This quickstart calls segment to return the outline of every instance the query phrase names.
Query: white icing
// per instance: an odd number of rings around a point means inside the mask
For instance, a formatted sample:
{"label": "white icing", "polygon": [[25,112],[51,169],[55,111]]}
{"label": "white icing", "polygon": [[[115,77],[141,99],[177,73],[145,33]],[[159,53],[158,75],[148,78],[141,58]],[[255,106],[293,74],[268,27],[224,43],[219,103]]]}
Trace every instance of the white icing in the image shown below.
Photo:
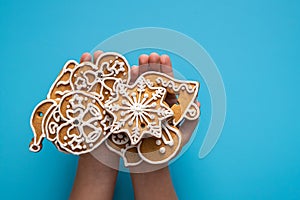
{"label": "white icing", "polygon": [[165,147],[162,147],[159,149],[160,153],[164,154],[166,151]]}
{"label": "white icing", "polygon": [[[70,93],[68,92],[72,92],[70,90],[67,90],[63,91],[56,91],[55,93],[56,95],[65,96],[63,95]],[[60,99],[61,98],[57,98],[58,102]]]}
{"label": "white icing", "polygon": [[156,145],[159,145],[157,146],[161,145],[161,140],[156,140]]}
{"label": "white icing", "polygon": [[[104,119],[100,122],[102,126],[104,131],[108,130],[109,128],[110,130],[110,126],[111,124],[113,119],[107,115],[106,116],[104,112],[102,113],[105,115]],[[103,135],[106,135],[106,132],[104,132],[105,134]],[[105,124],[109,123],[108,124],[108,125]]]}
{"label": "white icing", "polygon": [[198,106],[194,101],[188,108],[186,113],[185,116],[188,120],[195,120],[199,117],[200,113],[200,111]]}
{"label": "white icing", "polygon": [[177,87],[174,81],[174,80],[165,81],[167,80],[165,80],[161,77],[157,77],[156,81],[157,83],[162,85],[162,87],[167,87],[171,88],[176,92],[180,91],[180,89],[185,90],[189,93],[192,94],[195,92],[196,87],[193,87],[191,86],[186,82],[183,83],[178,86]]}
{"label": "white icing", "polygon": [[[88,88],[87,87],[86,79],[81,78],[83,77],[78,77],[75,82],[74,85],[75,83],[75,88],[78,90],[80,90],[84,88]],[[74,77],[76,75],[75,73]]]}
{"label": "white icing", "polygon": [[166,122],[162,124],[162,128],[167,137],[166,138],[164,134],[162,135],[162,139],[164,144],[169,145],[174,143],[172,136],[170,132],[170,130],[174,131],[174,132],[178,130],[172,127]]}
{"label": "white icing", "polygon": [[125,144],[129,142],[129,140],[128,136],[123,133],[119,133],[117,134],[113,134],[112,136],[112,140],[115,144],[120,145],[121,145]]}

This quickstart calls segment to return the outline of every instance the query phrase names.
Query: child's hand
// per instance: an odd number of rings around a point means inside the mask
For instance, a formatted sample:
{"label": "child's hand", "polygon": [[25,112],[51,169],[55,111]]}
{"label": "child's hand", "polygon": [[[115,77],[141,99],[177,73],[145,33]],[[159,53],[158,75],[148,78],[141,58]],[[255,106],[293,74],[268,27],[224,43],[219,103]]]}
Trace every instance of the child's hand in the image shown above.
{"label": "child's hand", "polygon": [[[173,72],[172,65],[169,55],[162,55],[160,56],[156,53],[152,53],[149,55],[144,54],[139,57],[139,66],[133,66],[131,69],[131,84],[142,74],[148,71],[155,71],[159,72],[164,73],[174,78]],[[179,128],[182,133],[182,138],[181,149],[189,141],[194,129],[198,125],[198,120],[191,121],[186,120]],[[152,165],[144,162],[136,167],[131,167],[131,172],[137,172],[137,173],[153,171],[160,169],[168,165],[168,163],[161,165]],[[175,94],[168,94],[165,100],[169,105],[170,107],[174,104],[178,102]],[[200,106],[199,102],[196,103]]]}
{"label": "child's hand", "polygon": [[[106,144],[101,144],[99,147],[90,153],[86,154],[80,155],[78,163],[77,171],[76,176],[71,194],[69,198],[73,200],[90,199],[113,199],[114,189],[118,172],[119,160],[119,156],[107,149]],[[102,51],[96,51],[94,54],[94,60],[89,53],[85,53],[80,57],[80,63],[87,61],[89,62],[94,61],[102,54]]]}

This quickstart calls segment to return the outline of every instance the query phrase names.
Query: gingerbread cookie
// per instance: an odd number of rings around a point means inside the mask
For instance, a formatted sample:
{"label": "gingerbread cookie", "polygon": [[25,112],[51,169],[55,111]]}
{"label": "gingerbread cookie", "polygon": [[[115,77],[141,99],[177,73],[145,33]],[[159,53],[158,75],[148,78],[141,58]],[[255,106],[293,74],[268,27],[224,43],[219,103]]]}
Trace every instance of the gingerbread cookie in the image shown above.
{"label": "gingerbread cookie", "polygon": [[96,64],[89,62],[84,62],[77,66],[74,70],[71,76],[71,85],[73,90],[79,90],[88,92],[94,95],[99,98],[99,100],[104,102],[110,97],[114,95],[114,86],[117,80],[124,84],[128,83],[130,79],[129,65],[124,57],[119,54],[115,53],[104,53],[97,59]]}
{"label": "gingerbread cookie", "polygon": [[181,134],[178,128],[169,124],[166,122],[162,124],[162,136],[161,138],[151,137],[145,138],[138,146],[138,152],[142,159],[147,162],[151,164],[162,164],[167,162],[175,156],[180,148],[181,144]]}
{"label": "gingerbread cookie", "polygon": [[111,130],[114,134],[118,133],[123,132],[127,133],[132,145],[136,145],[143,137],[148,136],[153,136],[159,138],[161,137],[161,122],[164,120],[173,116],[173,112],[164,101],[166,94],[166,89],[159,87],[151,87],[147,81],[143,77],[139,77],[136,81],[134,85],[117,84],[116,93],[116,97],[113,98],[105,103],[105,109],[112,112],[116,120],[112,124]]}
{"label": "gingerbread cookie", "polygon": [[58,116],[52,116],[53,120],[49,120],[49,123],[46,123],[47,130],[51,128],[57,127],[56,130],[57,135],[56,138],[59,147],[65,150],[70,153],[77,154],[87,153],[96,148],[110,135],[109,126],[112,120],[104,109],[102,103],[96,98],[92,95],[88,93],[81,91],[74,91],[64,96],[58,106],[57,113],[52,114]]}
{"label": "gingerbread cookie", "polygon": [[[45,137],[49,140],[54,143],[57,148],[61,151],[76,154],[80,154],[89,152],[101,144],[109,135],[109,126],[112,120],[112,119],[103,108],[102,102],[94,95],[87,91],[84,91],[74,88],[73,76],[75,71],[80,67],[90,65],[96,68],[92,63],[87,62],[79,65],[74,61],[69,61],[63,68],[63,69],[58,77],[51,87],[46,100],[43,101],[35,108],[31,117],[31,126],[34,133],[34,137],[30,144],[30,150],[36,152],[40,151],[42,147],[42,142]],[[115,58],[115,54],[110,55]],[[115,67],[111,67],[110,69],[115,69]]]}
{"label": "gingerbread cookie", "polygon": [[195,120],[199,117],[200,113],[199,107],[195,102],[198,92],[199,87],[199,83],[195,81],[189,81],[177,80],[163,73],[151,71],[141,74],[147,81],[151,83],[152,86],[165,88],[169,94],[173,94],[177,96],[177,104],[173,104],[171,108],[175,114],[173,122],[175,126],[179,124],[184,118],[191,120]]}
{"label": "gingerbread cookie", "polygon": [[42,141],[46,136],[44,126],[45,128],[45,120],[49,117],[53,110],[58,104],[62,96],[66,94],[72,90],[70,83],[70,78],[72,71],[78,64],[76,61],[70,60],[64,66],[59,75],[55,81],[52,85],[47,95],[47,99],[38,104],[35,108],[31,116],[30,124],[34,134],[34,136],[30,143],[30,150],[34,152],[40,151],[42,147]]}

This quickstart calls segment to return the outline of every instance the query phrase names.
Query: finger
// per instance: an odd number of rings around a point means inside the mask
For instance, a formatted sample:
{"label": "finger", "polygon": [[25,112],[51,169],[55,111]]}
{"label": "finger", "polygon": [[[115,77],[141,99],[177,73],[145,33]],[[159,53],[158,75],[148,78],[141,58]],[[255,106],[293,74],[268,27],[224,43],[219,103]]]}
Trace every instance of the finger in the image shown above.
{"label": "finger", "polygon": [[160,56],[156,53],[154,52],[150,54],[149,59],[149,70],[154,71],[160,71],[158,72],[162,71],[159,69],[161,68],[160,65]]}
{"label": "finger", "polygon": [[94,57],[93,62],[96,63],[96,62],[99,57],[103,52],[104,51],[98,50],[94,52],[93,57]]}
{"label": "finger", "polygon": [[162,55],[160,58],[160,62],[162,70],[162,72],[168,75],[173,77],[173,75],[172,64],[169,56],[167,55]]}
{"label": "finger", "polygon": [[148,71],[148,66],[149,56],[145,54],[142,54],[139,58],[139,75],[147,71]]}
{"label": "finger", "polygon": [[92,59],[92,57],[90,53],[86,52],[87,53],[83,53],[80,59],[80,63],[88,61],[91,61]]}
{"label": "finger", "polygon": [[131,72],[131,77],[130,84],[133,84],[137,78],[139,74],[139,67],[137,66],[132,66],[131,69],[130,74]]}

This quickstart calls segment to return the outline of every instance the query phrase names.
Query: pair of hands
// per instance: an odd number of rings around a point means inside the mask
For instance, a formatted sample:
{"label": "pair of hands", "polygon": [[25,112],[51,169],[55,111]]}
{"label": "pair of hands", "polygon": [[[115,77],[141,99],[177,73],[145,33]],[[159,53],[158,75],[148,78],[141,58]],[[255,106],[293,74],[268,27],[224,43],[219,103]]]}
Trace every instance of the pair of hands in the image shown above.
{"label": "pair of hands", "polygon": [[[119,156],[107,149],[106,145],[102,144],[97,149],[90,153],[81,155],[79,159],[77,172],[70,199],[113,199],[114,189],[118,173],[119,161]],[[152,165],[144,162],[139,165],[130,168],[132,182],[134,190],[135,199],[141,199],[145,200],[150,199],[177,199],[176,193],[174,189],[168,167],[168,164],[160,165]],[[137,78],[146,71],[156,71],[164,73],[170,76],[173,76],[172,64],[169,55],[159,55],[156,53],[152,53],[149,55],[142,54],[139,58],[139,66],[131,66],[131,79],[130,84],[134,83]],[[182,140],[181,147],[185,145],[189,140],[192,134],[191,127],[196,127],[198,121],[189,121],[187,120],[181,125],[180,130],[182,133]],[[80,63],[85,62],[94,62],[104,52],[100,51],[97,51],[92,55],[88,53],[81,54]],[[169,105],[173,105],[177,100],[175,95],[167,95],[165,100]]]}

